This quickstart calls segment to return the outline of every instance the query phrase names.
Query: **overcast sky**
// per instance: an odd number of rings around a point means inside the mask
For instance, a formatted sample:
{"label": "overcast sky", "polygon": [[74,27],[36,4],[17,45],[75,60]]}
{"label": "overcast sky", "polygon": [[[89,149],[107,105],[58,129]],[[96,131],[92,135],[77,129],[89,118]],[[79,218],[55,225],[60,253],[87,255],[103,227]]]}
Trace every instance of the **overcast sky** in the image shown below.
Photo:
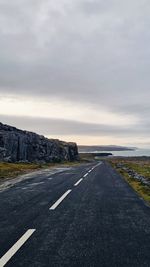
{"label": "overcast sky", "polygon": [[34,131],[52,138],[58,138],[70,141],[75,141],[79,144],[113,144],[137,146],[150,146],[150,35],[150,0],[128,0],[124,1],[116,0],[16,0],[0,0],[0,121],[24,129]]}

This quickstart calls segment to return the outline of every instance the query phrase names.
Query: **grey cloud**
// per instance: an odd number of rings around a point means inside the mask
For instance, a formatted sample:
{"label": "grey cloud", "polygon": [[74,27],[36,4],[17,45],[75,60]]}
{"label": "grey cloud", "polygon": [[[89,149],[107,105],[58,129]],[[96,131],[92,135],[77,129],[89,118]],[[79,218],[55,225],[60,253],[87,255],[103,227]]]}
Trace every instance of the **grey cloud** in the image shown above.
{"label": "grey cloud", "polygon": [[[0,0],[0,15],[2,19],[0,27],[0,94],[22,95],[41,96],[51,100],[51,97],[64,98],[73,102],[77,101],[102,107],[121,113],[126,113],[130,110],[129,112],[141,117],[138,110],[149,104],[150,92],[149,88],[150,78],[149,74],[150,64],[150,48],[149,44],[150,38],[149,30],[150,22],[150,2],[137,0],[121,2],[117,0],[107,1],[64,0],[60,1],[14,0],[13,2]],[[131,107],[134,103],[134,109]],[[144,111],[148,116],[148,112]]]}
{"label": "grey cloud", "polygon": [[77,135],[92,136],[102,136],[107,135],[105,136],[124,137],[130,137],[135,138],[138,136],[145,137],[149,137],[150,126],[150,122],[148,125],[147,123],[142,125],[135,125],[128,127],[120,126],[112,126],[99,123],[99,124],[79,122],[70,120],[57,119],[53,118],[49,119],[50,118],[42,118],[22,116],[14,116],[0,115],[0,121],[7,124],[12,125],[19,128],[31,131],[37,132],[39,134],[52,136],[50,135],[68,135],[73,136]]}
{"label": "grey cloud", "polygon": [[112,7],[111,3],[113,2],[111,1],[106,1],[108,2],[104,1],[94,0],[95,1],[91,0],[87,0],[85,1],[81,1],[81,3],[79,3],[79,7],[81,10],[81,12],[85,12],[83,13],[90,15],[95,15],[102,14],[107,11]]}

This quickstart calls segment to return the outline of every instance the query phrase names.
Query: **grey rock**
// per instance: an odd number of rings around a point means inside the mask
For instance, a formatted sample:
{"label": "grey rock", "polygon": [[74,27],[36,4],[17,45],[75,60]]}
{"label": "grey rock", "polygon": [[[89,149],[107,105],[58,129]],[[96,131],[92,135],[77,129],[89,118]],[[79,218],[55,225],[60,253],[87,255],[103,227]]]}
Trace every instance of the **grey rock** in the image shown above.
{"label": "grey rock", "polygon": [[127,174],[128,172],[129,177],[133,178],[137,180],[146,185],[149,185],[150,187],[150,183],[149,180],[148,180],[143,176],[139,174],[135,171],[123,165],[125,164],[122,163],[118,163],[117,166],[117,168],[124,170]]}
{"label": "grey rock", "polygon": [[78,148],[76,143],[66,142],[55,139],[49,139],[35,133],[20,130],[20,129],[0,123],[0,161],[7,162],[37,162],[43,163],[47,162],[52,162],[71,161],[78,160],[79,156],[78,155]]}

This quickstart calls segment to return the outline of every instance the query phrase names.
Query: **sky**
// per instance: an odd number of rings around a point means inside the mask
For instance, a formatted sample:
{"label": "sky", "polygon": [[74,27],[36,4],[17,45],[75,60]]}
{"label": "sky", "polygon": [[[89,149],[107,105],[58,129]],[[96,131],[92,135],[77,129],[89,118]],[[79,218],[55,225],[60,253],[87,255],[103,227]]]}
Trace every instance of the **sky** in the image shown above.
{"label": "sky", "polygon": [[21,0],[0,0],[0,122],[12,125],[22,129],[33,131],[51,138],[57,138],[68,141],[74,141],[79,144],[90,145],[104,145],[108,144],[144,147],[150,147],[150,86],[150,0],[129,0],[123,1],[115,0]]}

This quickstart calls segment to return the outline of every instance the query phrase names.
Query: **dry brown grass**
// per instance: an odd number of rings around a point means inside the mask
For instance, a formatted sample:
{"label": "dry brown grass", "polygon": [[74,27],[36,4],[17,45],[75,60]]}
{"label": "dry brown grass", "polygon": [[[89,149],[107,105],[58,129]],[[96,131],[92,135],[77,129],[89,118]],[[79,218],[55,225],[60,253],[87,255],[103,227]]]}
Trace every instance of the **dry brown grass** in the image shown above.
{"label": "dry brown grass", "polygon": [[66,167],[78,165],[81,163],[77,162],[71,162],[53,163],[44,164],[26,163],[8,163],[0,162],[0,179],[1,181],[6,178],[14,178],[19,175],[23,174],[36,170],[47,168],[62,167],[66,166]]}

